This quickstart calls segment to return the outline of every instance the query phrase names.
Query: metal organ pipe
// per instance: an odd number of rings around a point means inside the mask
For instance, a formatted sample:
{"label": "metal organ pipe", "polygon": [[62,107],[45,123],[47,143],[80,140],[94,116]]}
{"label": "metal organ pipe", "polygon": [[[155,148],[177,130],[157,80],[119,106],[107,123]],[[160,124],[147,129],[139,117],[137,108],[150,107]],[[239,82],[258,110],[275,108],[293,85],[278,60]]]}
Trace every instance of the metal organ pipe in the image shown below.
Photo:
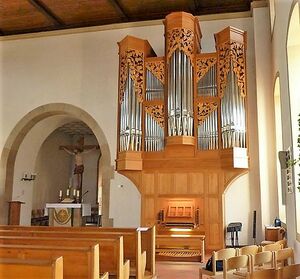
{"label": "metal organ pipe", "polygon": [[222,134],[222,142],[223,148],[241,147],[244,148],[246,147],[246,140],[245,105],[245,99],[241,96],[239,87],[238,86],[237,78],[233,70],[233,66],[231,61],[231,68],[228,74],[226,88],[225,86],[224,95],[221,101],[221,120],[222,128],[221,126]]}
{"label": "metal organ pipe", "polygon": [[[218,143],[218,109],[214,109],[198,126],[198,148],[201,150],[211,150],[219,148]],[[216,68],[216,64],[211,67],[208,71],[199,81],[197,85],[197,95],[200,97],[217,97],[217,89]]]}
{"label": "metal organ pipe", "polygon": [[168,69],[168,136],[179,136],[184,135],[193,136],[193,67],[189,57],[182,51],[177,48],[172,55],[169,62]]}
{"label": "metal organ pipe", "polygon": [[120,119],[120,145],[119,147],[120,151],[141,151],[141,139],[142,135],[141,124],[141,103],[138,101],[135,93],[133,81],[130,77],[130,73],[128,71],[128,77],[126,83],[123,101],[121,104]]}
{"label": "metal organ pipe", "polygon": [[[145,115],[145,151],[151,151],[151,152],[163,150],[164,146],[164,129],[159,125],[157,120],[150,114],[146,112]],[[147,69],[146,76],[146,100],[148,101],[159,100],[163,101],[164,97],[164,88],[162,83]]]}

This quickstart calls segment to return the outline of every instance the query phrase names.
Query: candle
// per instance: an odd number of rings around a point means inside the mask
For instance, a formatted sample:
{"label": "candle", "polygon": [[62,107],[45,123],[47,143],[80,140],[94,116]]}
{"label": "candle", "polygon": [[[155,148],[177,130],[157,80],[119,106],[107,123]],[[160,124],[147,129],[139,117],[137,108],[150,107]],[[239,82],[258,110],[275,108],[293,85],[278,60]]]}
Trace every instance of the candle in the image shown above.
{"label": "candle", "polygon": [[62,197],[62,190],[59,190],[59,197]]}
{"label": "candle", "polygon": [[77,196],[76,195],[76,189],[73,189],[73,197]]}
{"label": "candle", "polygon": [[79,198],[79,193],[80,193],[78,189],[76,192],[76,197]]}
{"label": "candle", "polygon": [[69,198],[70,192],[70,190],[68,188],[66,194]]}

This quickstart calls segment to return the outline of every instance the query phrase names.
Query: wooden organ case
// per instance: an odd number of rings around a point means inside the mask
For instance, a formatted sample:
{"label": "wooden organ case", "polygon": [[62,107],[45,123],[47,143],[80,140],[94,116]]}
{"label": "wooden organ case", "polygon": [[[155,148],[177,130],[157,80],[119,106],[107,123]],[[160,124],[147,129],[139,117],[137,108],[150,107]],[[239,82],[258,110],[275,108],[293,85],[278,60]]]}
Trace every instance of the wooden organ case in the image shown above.
{"label": "wooden organ case", "polygon": [[206,235],[206,248],[217,249],[224,247],[223,192],[232,180],[248,170],[247,127],[246,60],[246,33],[233,27],[228,27],[215,35],[216,53],[201,53],[201,33],[198,19],[189,13],[177,12],[168,15],[165,20],[165,56],[157,58],[148,41],[129,36],[125,37],[119,44],[119,86],[117,171],[132,180],[141,192],[141,225],[146,226],[156,224],[158,228],[165,226],[192,227]]}

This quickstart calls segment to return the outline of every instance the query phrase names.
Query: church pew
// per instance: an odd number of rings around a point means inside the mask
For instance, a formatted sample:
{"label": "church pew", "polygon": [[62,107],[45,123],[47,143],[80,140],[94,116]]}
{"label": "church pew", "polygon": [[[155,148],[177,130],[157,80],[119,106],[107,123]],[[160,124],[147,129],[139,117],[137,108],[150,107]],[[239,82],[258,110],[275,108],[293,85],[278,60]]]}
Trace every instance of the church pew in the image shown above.
{"label": "church pew", "polygon": [[[147,228],[126,228],[104,227],[59,227],[33,226],[26,226],[4,225],[0,225],[0,230],[20,230],[25,231],[23,230],[30,231],[68,231],[75,232],[73,231],[88,232],[104,232],[118,234],[122,235],[123,234],[134,234],[138,229],[141,233],[142,238],[141,241],[142,251],[146,251],[146,271],[150,274],[155,275],[155,245],[156,227],[154,226]],[[131,260],[131,265],[134,266],[134,262],[129,254],[131,249],[130,250],[124,249],[125,257]],[[125,248],[126,246],[132,247],[132,241],[130,238],[128,242],[125,236],[124,241]]]}
{"label": "church pew", "polygon": [[[119,228],[85,227],[42,227],[34,226],[30,227],[26,226],[0,226],[0,234],[5,235],[5,231],[10,231],[10,235],[20,235],[17,231],[21,231],[23,235],[38,236],[48,236],[71,237],[75,233],[79,233],[81,237],[94,237],[100,235],[103,237],[124,236],[124,257],[130,260],[130,274],[138,278],[143,278],[144,272],[148,278],[155,276],[155,227],[149,228],[145,228],[138,230],[134,228]],[[145,272],[142,267],[143,265],[142,261],[146,258]],[[146,251],[146,257],[142,255]]]}
{"label": "church pew", "polygon": [[8,245],[0,244],[0,258],[30,259],[33,260],[47,260],[50,258],[59,257],[63,256],[63,279],[99,279],[99,246],[95,245],[90,247],[79,247],[49,246],[27,245],[15,245],[17,244]]}
{"label": "church pew", "polygon": [[22,259],[4,258],[0,258],[0,278],[11,279],[21,278],[24,279],[63,279],[63,260],[64,259],[61,257],[45,260],[40,260]]}
{"label": "church pew", "polygon": [[117,279],[129,279],[124,274],[129,273],[129,260],[124,263],[123,250],[123,238],[119,237],[112,239],[91,239],[69,238],[41,237],[19,236],[0,236],[0,244],[11,245],[36,245],[46,247],[50,246],[77,247],[89,247],[95,245],[99,246],[98,264],[100,273],[108,272],[112,275],[115,275]]}

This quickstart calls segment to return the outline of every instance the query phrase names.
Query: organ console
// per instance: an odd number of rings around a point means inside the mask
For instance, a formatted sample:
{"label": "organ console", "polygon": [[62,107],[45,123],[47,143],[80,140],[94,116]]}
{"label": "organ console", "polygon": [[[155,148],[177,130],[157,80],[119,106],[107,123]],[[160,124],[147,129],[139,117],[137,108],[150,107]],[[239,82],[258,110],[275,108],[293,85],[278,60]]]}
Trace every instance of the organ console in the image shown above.
{"label": "organ console", "polygon": [[[129,36],[125,37],[119,44],[119,74],[117,170],[131,179],[142,193],[142,225],[175,223],[186,222],[206,233],[217,232],[208,242],[208,247],[220,247],[224,244],[222,193],[233,178],[246,172],[248,167],[246,59],[246,32],[230,26],[215,34],[216,52],[208,53],[201,53],[201,32],[198,19],[189,13],[177,12],[168,15],[164,21],[165,31],[165,57],[157,57],[148,41]],[[194,202],[191,206],[181,205],[188,199]]]}

